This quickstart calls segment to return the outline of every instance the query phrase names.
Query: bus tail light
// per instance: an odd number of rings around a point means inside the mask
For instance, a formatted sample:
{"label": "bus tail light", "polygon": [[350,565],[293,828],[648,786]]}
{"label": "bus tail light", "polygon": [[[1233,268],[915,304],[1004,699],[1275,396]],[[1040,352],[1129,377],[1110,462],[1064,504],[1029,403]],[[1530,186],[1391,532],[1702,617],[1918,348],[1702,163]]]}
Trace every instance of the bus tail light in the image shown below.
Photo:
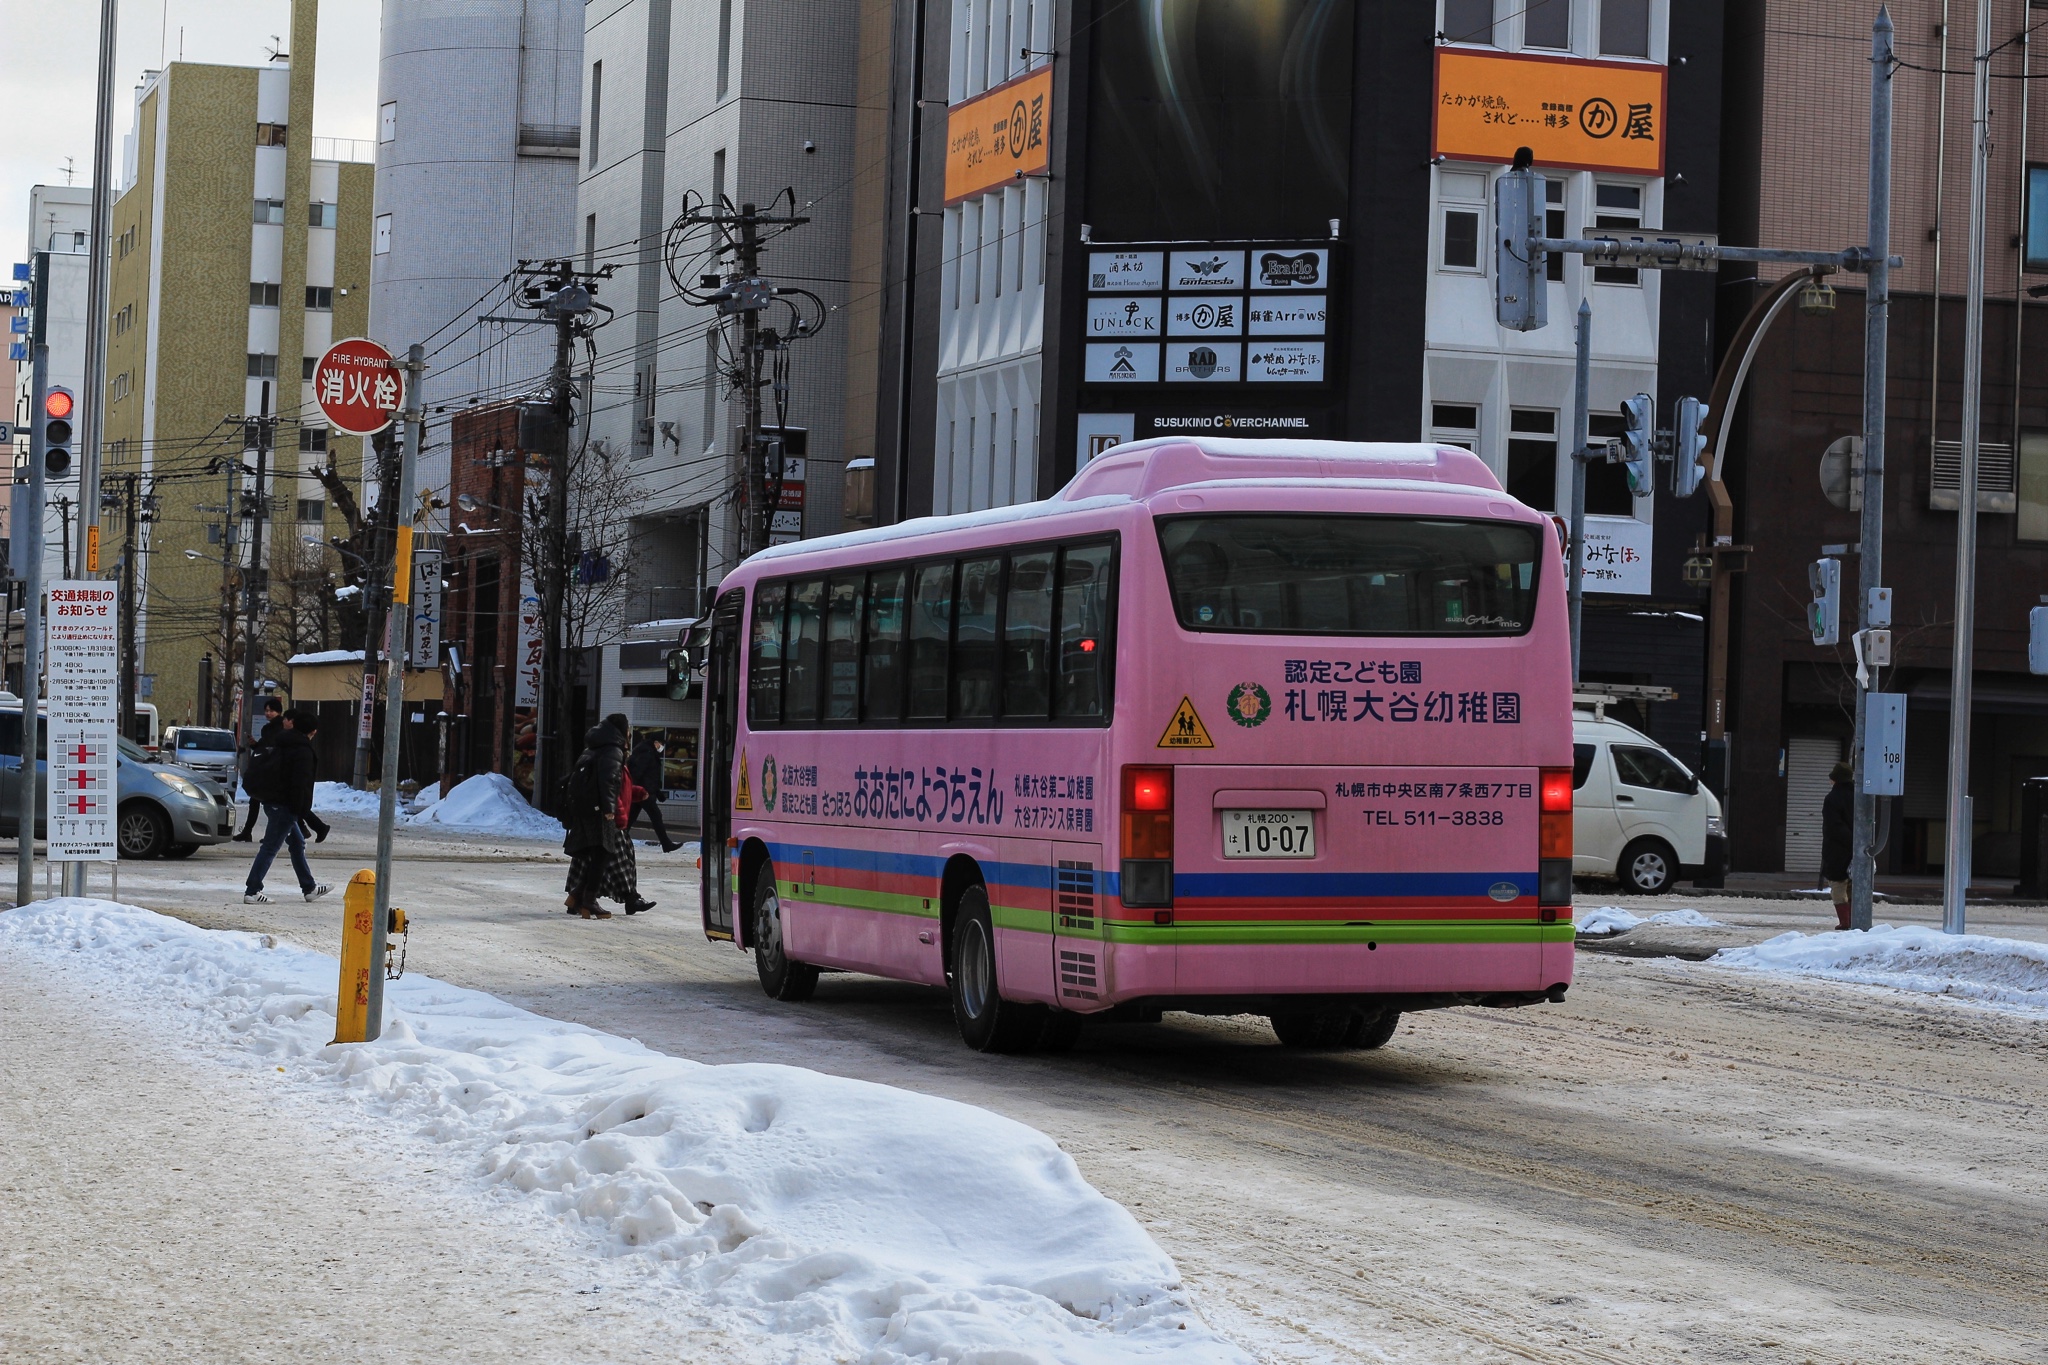
{"label": "bus tail light", "polygon": [[1539,859],[1539,903],[1546,923],[1555,920],[1555,908],[1570,906],[1572,897],[1573,817],[1573,770],[1569,768],[1548,768],[1540,770]]}
{"label": "bus tail light", "polygon": [[1120,823],[1121,845],[1121,899],[1127,907],[1170,910],[1173,904],[1174,797],[1172,767],[1132,766],[1122,769]]}

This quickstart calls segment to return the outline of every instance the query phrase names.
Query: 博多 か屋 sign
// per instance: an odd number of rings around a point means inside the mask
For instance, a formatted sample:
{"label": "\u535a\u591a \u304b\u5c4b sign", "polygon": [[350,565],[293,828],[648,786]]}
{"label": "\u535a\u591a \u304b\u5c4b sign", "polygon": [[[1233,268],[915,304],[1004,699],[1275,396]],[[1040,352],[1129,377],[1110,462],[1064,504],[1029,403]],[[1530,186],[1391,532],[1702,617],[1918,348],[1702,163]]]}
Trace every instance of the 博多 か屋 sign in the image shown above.
{"label": "\u535a\u591a \u304b\u5c4b sign", "polygon": [[1046,65],[948,109],[944,196],[949,206],[1025,175],[1043,174],[1050,169],[1049,122],[1052,110],[1052,68]]}
{"label": "\u535a\u591a \u304b\u5c4b sign", "polygon": [[315,366],[313,376],[314,398],[332,429],[343,434],[365,436],[380,432],[390,425],[402,398],[401,374],[388,351],[378,343],[364,338],[350,338],[332,344]]}
{"label": "\u535a\u591a \u304b\u5c4b sign", "polygon": [[1450,160],[1511,163],[1518,147],[1530,147],[1537,167],[1662,175],[1665,163],[1667,70],[1661,65],[1477,52],[1454,48],[1437,49],[1432,151]]}

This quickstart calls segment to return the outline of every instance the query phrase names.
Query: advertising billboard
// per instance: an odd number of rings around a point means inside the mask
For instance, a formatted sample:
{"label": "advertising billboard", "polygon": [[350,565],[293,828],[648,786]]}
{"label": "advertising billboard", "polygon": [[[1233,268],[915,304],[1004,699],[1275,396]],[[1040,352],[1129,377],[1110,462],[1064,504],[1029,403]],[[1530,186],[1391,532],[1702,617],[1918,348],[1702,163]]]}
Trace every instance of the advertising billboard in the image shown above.
{"label": "advertising billboard", "polygon": [[1452,160],[1511,163],[1518,147],[1530,147],[1536,166],[1662,175],[1666,142],[1666,67],[1649,63],[1600,61],[1439,48],[1436,53],[1433,153]]}

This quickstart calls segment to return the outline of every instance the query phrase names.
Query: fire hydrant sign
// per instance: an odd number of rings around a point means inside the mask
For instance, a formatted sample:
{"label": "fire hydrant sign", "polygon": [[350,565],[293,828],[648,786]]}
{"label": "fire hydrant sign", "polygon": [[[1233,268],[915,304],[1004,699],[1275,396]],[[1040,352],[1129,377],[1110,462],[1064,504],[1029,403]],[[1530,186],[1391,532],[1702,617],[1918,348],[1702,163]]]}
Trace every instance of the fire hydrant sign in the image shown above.
{"label": "fire hydrant sign", "polygon": [[118,588],[108,581],[58,581],[49,587],[46,611],[47,711],[47,820],[48,856],[51,861],[110,861],[117,858],[119,666]]}
{"label": "fire hydrant sign", "polygon": [[316,364],[313,376],[314,398],[332,429],[343,434],[365,436],[383,431],[392,421],[402,398],[401,374],[388,350],[376,342],[362,338],[351,338],[333,343]]}

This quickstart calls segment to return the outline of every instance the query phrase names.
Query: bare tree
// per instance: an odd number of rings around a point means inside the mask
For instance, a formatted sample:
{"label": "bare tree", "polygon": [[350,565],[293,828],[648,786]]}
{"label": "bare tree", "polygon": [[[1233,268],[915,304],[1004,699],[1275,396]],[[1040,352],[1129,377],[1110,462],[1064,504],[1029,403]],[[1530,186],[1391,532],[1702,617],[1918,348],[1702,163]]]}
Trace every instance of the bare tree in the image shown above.
{"label": "bare tree", "polygon": [[[591,648],[613,643],[622,637],[634,567],[630,524],[642,500],[628,457],[602,438],[595,438],[567,460],[570,489],[568,525],[561,544],[566,563],[563,639],[569,648]],[[542,583],[553,568],[554,538],[546,535],[521,536],[521,553],[533,581]],[[529,525],[544,525],[546,504],[545,482],[529,482],[526,514]]]}

